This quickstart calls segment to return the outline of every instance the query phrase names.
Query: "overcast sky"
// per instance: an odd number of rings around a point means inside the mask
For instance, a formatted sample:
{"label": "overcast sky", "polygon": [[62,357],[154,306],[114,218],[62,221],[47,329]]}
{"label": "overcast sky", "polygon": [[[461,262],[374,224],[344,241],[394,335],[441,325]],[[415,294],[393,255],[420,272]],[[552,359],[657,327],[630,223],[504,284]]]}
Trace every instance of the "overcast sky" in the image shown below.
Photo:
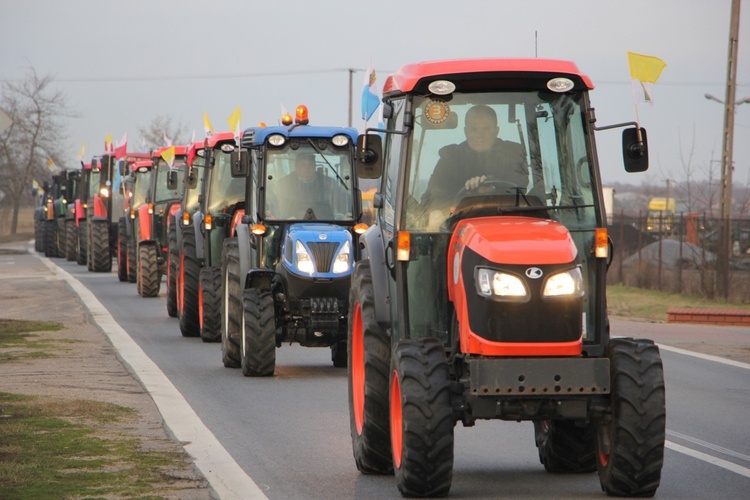
{"label": "overcast sky", "polygon": [[[667,178],[682,180],[690,157],[698,178],[707,178],[710,164],[718,178],[724,106],[704,98],[706,92],[725,100],[731,0],[524,1],[518,0],[346,1],[286,0],[282,1],[228,0],[0,0],[0,80],[20,80],[32,66],[40,76],[51,75],[79,117],[70,121],[68,157],[60,160],[64,167],[73,167],[82,142],[87,144],[86,157],[101,153],[107,133],[118,141],[127,130],[130,146],[140,146],[139,128],[144,128],[158,115],[169,116],[200,136],[206,111],[216,131],[228,129],[227,118],[240,105],[243,126],[278,122],[282,105],[291,111],[300,103],[308,104],[313,125],[348,125],[349,116],[349,70],[354,68],[354,115],[358,115],[364,70],[371,59],[377,73],[377,85],[382,87],[386,74],[407,63],[452,58],[535,57],[573,60],[596,84],[592,95],[599,126],[636,119],[626,52],[658,56],[668,64],[654,88],[655,105],[638,105],[641,125],[649,131],[651,170],[641,174],[626,174],[622,166],[619,130],[599,132],[596,138],[605,182],[665,185]],[[750,103],[736,108],[734,185],[747,185],[750,174]],[[736,101],[750,95],[750,3],[741,12]],[[362,121],[355,116],[352,125],[362,130]]]}

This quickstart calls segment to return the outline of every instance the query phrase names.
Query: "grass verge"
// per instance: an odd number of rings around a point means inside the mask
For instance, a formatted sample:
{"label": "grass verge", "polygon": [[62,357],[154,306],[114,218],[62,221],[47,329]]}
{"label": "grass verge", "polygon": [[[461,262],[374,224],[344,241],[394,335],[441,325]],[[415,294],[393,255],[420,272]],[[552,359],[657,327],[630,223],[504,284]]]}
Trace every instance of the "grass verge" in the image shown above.
{"label": "grass verge", "polygon": [[750,312],[750,305],[733,304],[724,301],[714,300],[681,294],[664,292],[620,285],[608,285],[607,290],[607,299],[608,311],[610,315],[635,318],[641,318],[649,321],[662,322],[667,322],[667,310],[672,307],[687,308],[720,308],[746,310]]}
{"label": "grass verge", "polygon": [[30,321],[0,318],[0,361],[4,362],[17,361],[23,358],[40,358],[53,356],[54,346],[63,343],[69,343],[74,341],[42,339],[29,332],[58,331],[64,327],[61,323],[45,321]]}

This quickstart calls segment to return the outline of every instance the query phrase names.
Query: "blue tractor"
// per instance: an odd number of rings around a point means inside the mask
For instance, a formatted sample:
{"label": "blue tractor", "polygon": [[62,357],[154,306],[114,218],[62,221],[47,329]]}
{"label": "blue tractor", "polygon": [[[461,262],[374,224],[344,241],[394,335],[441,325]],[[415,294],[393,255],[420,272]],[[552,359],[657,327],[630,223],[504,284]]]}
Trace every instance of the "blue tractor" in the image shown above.
{"label": "blue tractor", "polygon": [[334,366],[346,367],[346,350],[348,295],[353,264],[358,255],[357,236],[368,227],[362,223],[361,195],[355,170],[356,129],[308,125],[307,109],[301,105],[297,109],[295,122],[286,114],[282,126],[254,127],[245,130],[239,148],[233,153],[232,176],[246,178],[246,213],[230,238],[224,239],[222,261],[222,356],[225,367],[241,367],[244,376],[270,376],[274,374],[276,357],[275,350],[285,342],[311,347],[330,347]]}

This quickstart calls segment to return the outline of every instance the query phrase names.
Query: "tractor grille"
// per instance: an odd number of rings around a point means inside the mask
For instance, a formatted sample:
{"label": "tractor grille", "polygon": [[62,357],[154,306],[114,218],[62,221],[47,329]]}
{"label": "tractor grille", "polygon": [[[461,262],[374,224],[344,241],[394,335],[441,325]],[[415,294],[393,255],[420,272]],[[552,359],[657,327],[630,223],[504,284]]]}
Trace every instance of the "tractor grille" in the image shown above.
{"label": "tractor grille", "polygon": [[338,247],[338,243],[330,242],[309,242],[308,246],[312,254],[312,257],[315,262],[316,268],[319,273],[326,273],[330,272],[333,258]]}

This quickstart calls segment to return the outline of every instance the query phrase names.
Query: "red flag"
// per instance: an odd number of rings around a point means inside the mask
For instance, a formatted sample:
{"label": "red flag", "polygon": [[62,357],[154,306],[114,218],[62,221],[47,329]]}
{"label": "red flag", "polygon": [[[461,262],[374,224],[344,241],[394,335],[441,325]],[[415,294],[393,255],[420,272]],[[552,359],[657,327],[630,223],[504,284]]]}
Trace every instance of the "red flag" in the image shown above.
{"label": "red flag", "polygon": [[126,156],[127,148],[127,130],[123,137],[114,150],[115,158],[118,159],[122,158]]}

